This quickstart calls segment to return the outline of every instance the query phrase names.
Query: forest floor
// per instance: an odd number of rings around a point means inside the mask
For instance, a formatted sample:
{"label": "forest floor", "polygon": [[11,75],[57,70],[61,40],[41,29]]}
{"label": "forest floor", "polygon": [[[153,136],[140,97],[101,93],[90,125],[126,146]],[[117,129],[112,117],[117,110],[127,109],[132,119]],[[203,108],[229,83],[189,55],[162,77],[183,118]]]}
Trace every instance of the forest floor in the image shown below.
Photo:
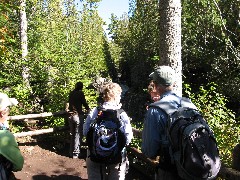
{"label": "forest floor", "polygon": [[[85,158],[86,158],[86,148],[82,147],[84,148],[80,151],[83,153],[81,158],[75,159],[69,158],[69,143],[62,143],[66,141],[60,140],[56,140],[48,135],[38,135],[37,138],[32,137],[18,138],[17,140],[21,151],[23,155],[25,160],[24,165],[22,171],[16,172],[14,173],[17,179],[26,180],[46,180],[50,179],[65,180],[88,180]],[[138,171],[130,166],[128,173],[126,176],[126,180],[148,180],[148,178]]]}

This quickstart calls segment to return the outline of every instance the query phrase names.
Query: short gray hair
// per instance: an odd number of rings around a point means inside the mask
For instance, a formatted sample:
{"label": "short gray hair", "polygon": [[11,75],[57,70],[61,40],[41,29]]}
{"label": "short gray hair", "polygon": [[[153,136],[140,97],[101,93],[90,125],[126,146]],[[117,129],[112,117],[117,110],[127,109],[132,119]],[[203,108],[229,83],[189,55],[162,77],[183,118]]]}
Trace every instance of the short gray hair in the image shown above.
{"label": "short gray hair", "polygon": [[109,83],[105,85],[102,92],[103,93],[103,97],[104,101],[107,101],[114,100],[116,97],[121,96],[122,89],[119,84],[115,83]]}

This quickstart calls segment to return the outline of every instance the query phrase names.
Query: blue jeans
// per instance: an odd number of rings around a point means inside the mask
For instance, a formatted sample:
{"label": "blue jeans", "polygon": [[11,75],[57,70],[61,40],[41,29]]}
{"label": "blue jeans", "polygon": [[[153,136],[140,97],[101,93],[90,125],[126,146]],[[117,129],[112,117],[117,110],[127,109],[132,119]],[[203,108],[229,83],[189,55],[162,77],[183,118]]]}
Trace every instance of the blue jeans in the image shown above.
{"label": "blue jeans", "polygon": [[82,142],[83,134],[83,126],[84,116],[82,115],[75,114],[69,117],[70,134],[71,138],[70,145],[70,156],[78,156],[80,154],[80,150]]}

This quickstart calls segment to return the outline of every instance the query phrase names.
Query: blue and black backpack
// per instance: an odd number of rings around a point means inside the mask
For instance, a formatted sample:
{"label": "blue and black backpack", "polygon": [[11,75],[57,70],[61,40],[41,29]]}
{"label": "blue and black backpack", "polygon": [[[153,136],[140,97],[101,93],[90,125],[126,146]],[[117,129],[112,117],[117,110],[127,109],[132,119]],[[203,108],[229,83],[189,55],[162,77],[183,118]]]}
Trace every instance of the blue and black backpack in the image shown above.
{"label": "blue and black backpack", "polygon": [[122,151],[124,148],[126,144],[126,138],[124,134],[120,129],[121,125],[120,120],[120,114],[124,111],[121,109],[115,110],[98,108],[98,115],[94,121],[90,126],[89,130],[86,137],[88,147],[90,151],[90,155],[89,157],[92,161],[102,163],[108,164],[112,164],[121,163],[122,161]]}
{"label": "blue and black backpack", "polygon": [[[163,143],[161,148],[160,159],[161,161],[161,156],[169,161],[176,167],[178,175],[183,179],[188,180],[208,180],[216,178],[221,166],[219,155],[218,147],[213,132],[210,128],[203,116],[200,113],[195,106],[188,98],[182,98],[175,96],[175,103],[169,103],[169,101],[164,100],[164,98],[157,102],[151,104],[150,107],[155,107],[159,108],[164,111],[168,115],[168,119],[166,127],[166,134],[162,135],[162,139]],[[180,107],[175,107],[177,103]]]}

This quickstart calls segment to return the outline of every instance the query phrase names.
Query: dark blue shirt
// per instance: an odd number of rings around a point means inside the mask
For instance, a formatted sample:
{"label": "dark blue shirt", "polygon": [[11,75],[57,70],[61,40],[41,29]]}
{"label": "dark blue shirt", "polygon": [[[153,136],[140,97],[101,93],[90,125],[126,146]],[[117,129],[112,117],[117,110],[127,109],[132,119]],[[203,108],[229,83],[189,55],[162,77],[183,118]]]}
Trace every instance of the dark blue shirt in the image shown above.
{"label": "dark blue shirt", "polygon": [[[166,136],[165,137],[166,131],[166,125],[168,117],[168,116],[165,111],[164,111],[157,107],[151,107],[151,104],[150,107],[147,112],[145,116],[144,124],[142,134],[142,151],[146,156],[150,158],[154,158],[159,155],[160,149],[162,144],[167,143]],[[161,97],[159,101],[163,101],[167,103],[169,103],[177,108],[180,104],[180,99],[182,99],[173,93],[174,92],[168,91],[170,92],[165,92]]]}

